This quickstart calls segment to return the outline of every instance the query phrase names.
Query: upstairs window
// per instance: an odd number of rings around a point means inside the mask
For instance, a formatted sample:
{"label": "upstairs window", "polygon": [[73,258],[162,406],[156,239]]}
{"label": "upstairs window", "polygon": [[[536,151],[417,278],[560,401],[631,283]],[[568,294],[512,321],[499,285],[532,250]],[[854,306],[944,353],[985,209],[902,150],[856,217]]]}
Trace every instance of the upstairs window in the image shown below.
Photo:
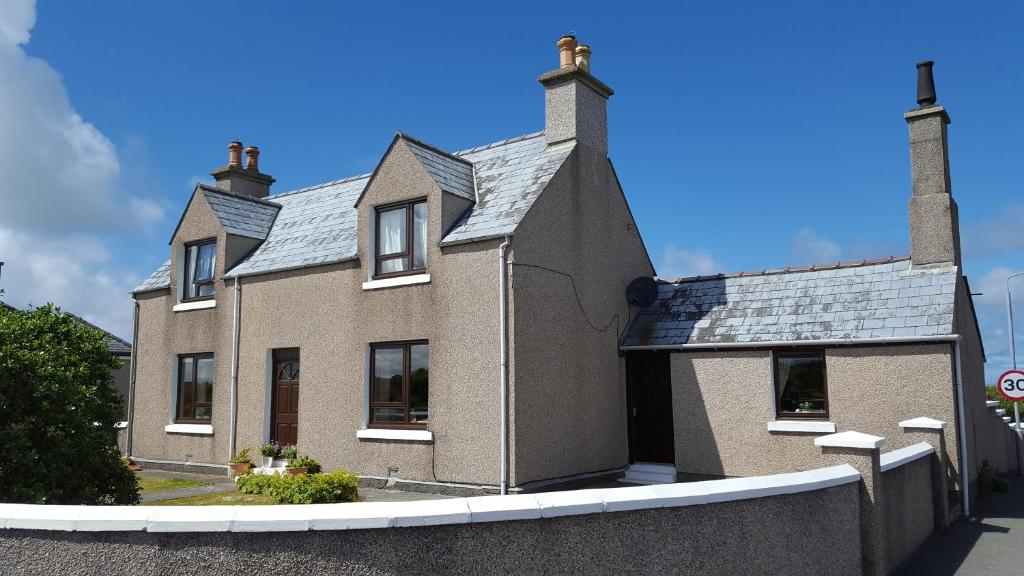
{"label": "upstairs window", "polygon": [[185,262],[184,269],[185,275],[183,301],[189,301],[209,299],[214,298],[214,273],[216,261],[216,240],[208,240],[185,245]]}
{"label": "upstairs window", "polygon": [[427,202],[423,200],[376,208],[376,231],[375,278],[379,278],[425,272],[426,266],[427,225]]}
{"label": "upstairs window", "polygon": [[209,424],[212,416],[212,390],[214,374],[214,365],[213,354],[195,354],[179,356],[176,411],[175,422],[184,423]]}
{"label": "upstairs window", "polygon": [[775,353],[775,379],[777,416],[784,418],[809,418],[828,419],[827,383],[825,365],[825,356],[823,352]]}
{"label": "upstairs window", "polygon": [[429,348],[427,342],[405,342],[401,343],[375,344],[371,347],[371,372],[370,427],[414,427],[425,426],[428,422],[429,364]]}

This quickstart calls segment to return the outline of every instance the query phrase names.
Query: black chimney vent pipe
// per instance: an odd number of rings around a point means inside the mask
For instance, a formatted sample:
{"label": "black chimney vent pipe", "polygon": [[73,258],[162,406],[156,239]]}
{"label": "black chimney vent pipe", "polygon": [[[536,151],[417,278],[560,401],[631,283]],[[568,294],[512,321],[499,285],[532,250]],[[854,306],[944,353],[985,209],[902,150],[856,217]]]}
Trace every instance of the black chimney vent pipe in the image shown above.
{"label": "black chimney vent pipe", "polygon": [[920,108],[932,106],[936,104],[936,97],[934,81],[932,72],[933,62],[929,60],[917,63],[918,74],[917,83],[917,102]]}

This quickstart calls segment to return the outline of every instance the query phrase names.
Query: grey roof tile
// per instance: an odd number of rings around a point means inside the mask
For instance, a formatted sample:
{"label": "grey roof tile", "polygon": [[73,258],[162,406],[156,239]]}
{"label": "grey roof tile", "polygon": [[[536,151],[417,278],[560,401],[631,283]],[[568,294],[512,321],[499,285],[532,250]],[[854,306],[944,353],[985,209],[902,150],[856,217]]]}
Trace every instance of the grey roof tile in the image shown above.
{"label": "grey roof tile", "polygon": [[[731,341],[748,343],[817,339],[859,339],[894,336],[928,336],[952,334],[954,291],[943,287],[955,287],[956,269],[951,267],[911,270],[909,260],[901,259],[897,261],[876,261],[812,271],[776,271],[758,276],[730,274],[659,283],[659,295],[653,305],[642,310],[631,325],[623,342],[623,346],[702,344]],[[670,335],[663,334],[660,329],[683,318],[693,324],[687,327],[679,327]],[[922,295],[922,291],[932,286],[943,286],[941,293]],[[754,284],[764,289],[755,291],[743,288]]]}
{"label": "grey roof tile", "polygon": [[148,291],[168,288],[170,285],[170,265],[171,261],[167,260],[160,267],[144,280],[140,285],[133,289],[132,293],[139,293]]}
{"label": "grey roof tile", "polygon": [[[231,270],[226,276],[248,275],[351,260],[357,257],[356,212],[354,205],[368,182],[370,175],[361,175],[275,195],[263,201],[243,198],[201,185],[208,201],[229,233],[265,240],[255,251]],[[450,193],[473,199],[473,170],[475,166],[479,200],[442,240],[442,244],[452,244],[505,235],[513,232],[530,207],[573,149],[572,144],[548,148],[542,131],[451,154],[447,154],[406,136],[411,149],[441,188]],[[133,292],[162,289],[170,286],[169,260],[146,279]]]}
{"label": "grey roof tile", "polygon": [[266,239],[280,208],[276,203],[248,198],[223,191],[200,183],[197,187],[202,191],[207,201],[227,233],[262,240]]}

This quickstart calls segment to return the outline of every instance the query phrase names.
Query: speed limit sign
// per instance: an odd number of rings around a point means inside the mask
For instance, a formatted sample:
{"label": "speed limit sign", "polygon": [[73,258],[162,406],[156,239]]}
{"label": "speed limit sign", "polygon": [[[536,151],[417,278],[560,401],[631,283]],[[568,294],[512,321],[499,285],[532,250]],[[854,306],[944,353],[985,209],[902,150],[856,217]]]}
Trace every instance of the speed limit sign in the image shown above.
{"label": "speed limit sign", "polygon": [[1024,371],[1014,369],[1006,372],[1001,375],[998,380],[998,388],[1001,395],[1005,398],[1013,402],[1024,400]]}

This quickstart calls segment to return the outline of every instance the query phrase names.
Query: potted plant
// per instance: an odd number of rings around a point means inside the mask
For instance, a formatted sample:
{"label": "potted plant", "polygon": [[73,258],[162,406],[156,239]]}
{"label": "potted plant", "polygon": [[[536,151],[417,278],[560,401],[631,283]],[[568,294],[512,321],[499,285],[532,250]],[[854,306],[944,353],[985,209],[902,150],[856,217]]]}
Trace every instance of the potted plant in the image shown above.
{"label": "potted plant", "polygon": [[811,412],[813,408],[813,404],[810,401],[800,402],[797,412]]}
{"label": "potted plant", "polygon": [[321,467],[318,461],[307,455],[302,455],[290,461],[288,466],[286,468],[287,473],[292,476],[309,473],[310,474],[320,473]]}
{"label": "potted plant", "polygon": [[232,477],[244,476],[250,472],[253,466],[250,456],[251,449],[247,447],[243,449],[230,459],[230,472]]}
{"label": "potted plant", "polygon": [[[298,455],[297,450],[294,446],[289,445],[285,445],[280,448],[279,455],[280,459],[284,461],[285,466],[289,465],[290,462],[295,459]],[[280,465],[280,464],[276,462],[274,463]]]}
{"label": "potted plant", "polygon": [[280,447],[275,443],[271,442],[260,446],[260,451],[262,458],[262,468],[273,468],[273,462],[279,451]]}

